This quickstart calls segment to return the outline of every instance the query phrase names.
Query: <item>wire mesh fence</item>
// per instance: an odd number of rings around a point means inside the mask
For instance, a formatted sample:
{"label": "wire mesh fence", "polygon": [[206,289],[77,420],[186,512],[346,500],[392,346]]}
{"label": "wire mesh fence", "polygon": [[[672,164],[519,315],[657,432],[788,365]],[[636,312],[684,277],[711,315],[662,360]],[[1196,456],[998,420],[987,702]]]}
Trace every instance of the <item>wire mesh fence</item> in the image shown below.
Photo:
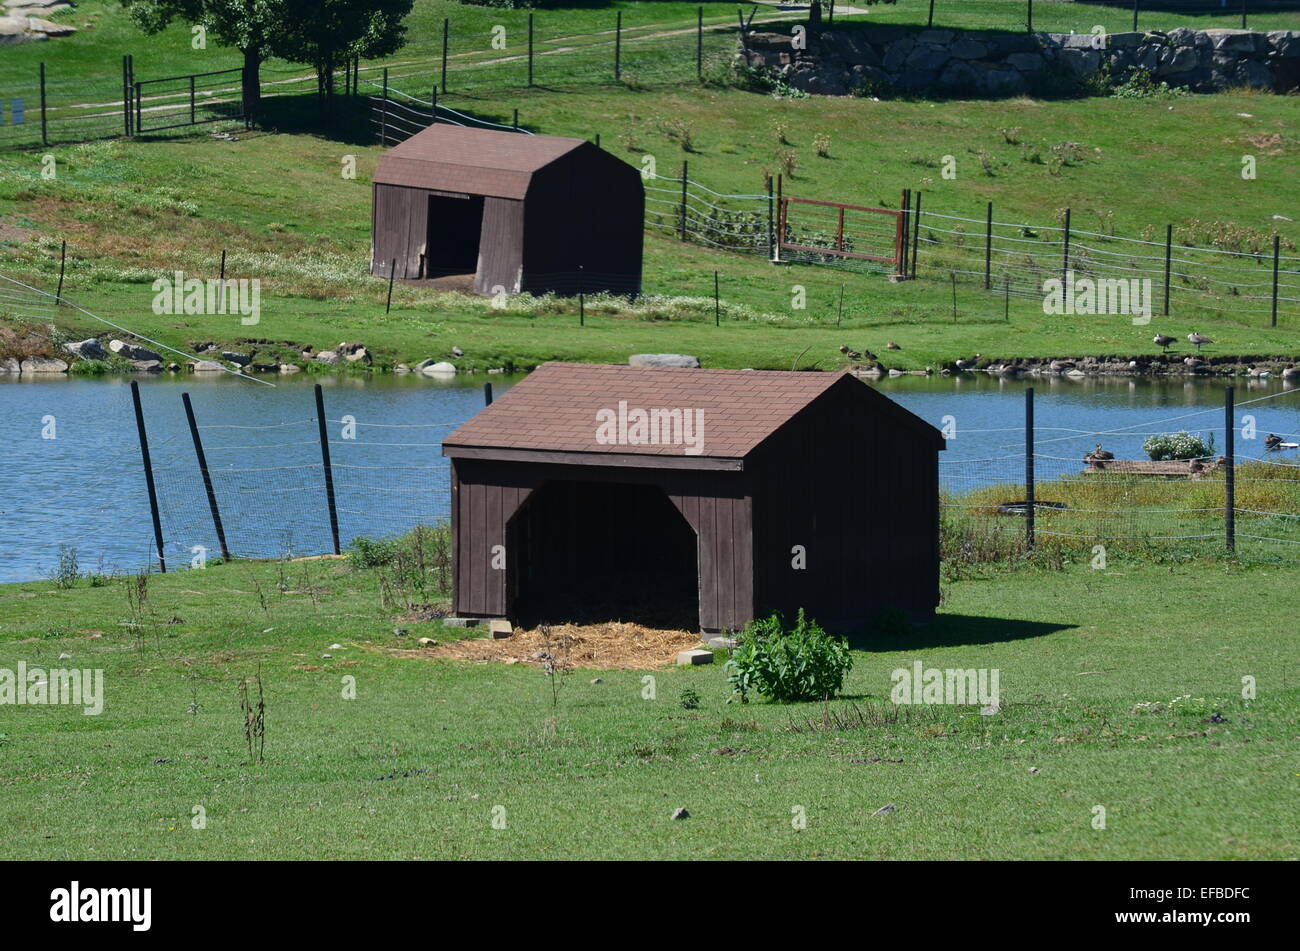
{"label": "wire mesh fence", "polygon": [[[1221,556],[1230,549],[1242,558],[1291,563],[1300,556],[1300,388],[1287,388],[1234,405],[1231,447],[1225,408],[1211,406],[1145,418],[1138,424],[1100,430],[1058,425],[1009,425],[994,429],[945,429],[949,446],[939,459],[943,558],[951,565],[1013,561],[1029,552],[1071,552],[1083,560],[1121,553],[1164,561]],[[280,403],[281,413],[250,422],[200,416],[194,421],[203,462],[188,427],[157,427],[161,403],[145,414],[163,557],[169,571],[219,558],[300,558],[348,549],[358,538],[379,539],[446,524],[450,516],[450,467],[440,453],[443,437],[481,406],[471,391],[437,420],[405,422],[361,418],[328,406],[343,397],[322,397],[323,421],[307,391],[297,390]],[[134,439],[109,437],[92,445],[69,444],[71,451],[41,461],[39,491],[30,468],[12,464],[0,472],[0,510],[4,526],[49,525],[46,531],[22,536],[23,551],[50,571],[64,552],[75,549],[82,570],[132,572],[160,565],[140,447]],[[1195,457],[1153,461],[1140,449],[1149,438],[1187,430],[1209,448]],[[131,404],[120,385],[95,401],[118,421],[110,432],[133,431]],[[1076,403],[1039,397],[1038,410],[1067,420]],[[18,578],[2,564],[0,576]]]}
{"label": "wire mesh fence", "polygon": [[[1300,261],[1293,243],[1274,231],[1270,234],[1199,222],[1150,228],[1141,238],[1077,227],[1063,208],[1055,222],[1030,224],[995,220],[991,205],[985,218],[964,217],[923,209],[913,213],[915,277],[976,283],[1018,297],[1045,300],[1050,281],[1061,281],[1060,306],[1072,309],[1084,290],[1093,296],[1087,306],[1097,313],[1170,314],[1192,310],[1231,316],[1249,324],[1300,325]],[[1066,283],[1081,293],[1066,294]]]}
{"label": "wire mesh fence", "polygon": [[[1102,432],[1032,425],[1033,390],[1027,391],[1026,424],[1019,428],[960,434],[961,443],[975,435],[982,447],[940,461],[945,556],[952,561],[994,561],[1042,547],[1105,560],[1106,550],[1133,552],[1163,559],[1206,556],[1229,551],[1293,560],[1300,544],[1300,463],[1295,434],[1255,431],[1255,415],[1268,408],[1273,419],[1296,420],[1300,414],[1300,390],[1288,389],[1220,409],[1210,408]],[[1154,442],[1191,429],[1186,445],[1201,447],[1168,459]]]}

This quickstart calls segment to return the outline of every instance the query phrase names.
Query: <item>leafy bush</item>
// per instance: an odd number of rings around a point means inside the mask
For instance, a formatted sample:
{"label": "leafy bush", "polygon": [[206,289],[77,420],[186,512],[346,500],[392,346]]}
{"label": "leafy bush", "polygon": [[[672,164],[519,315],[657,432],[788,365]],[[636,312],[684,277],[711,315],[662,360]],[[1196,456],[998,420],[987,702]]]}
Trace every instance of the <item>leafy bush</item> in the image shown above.
{"label": "leafy bush", "polygon": [[1187,90],[1177,87],[1171,87],[1164,81],[1157,82],[1150,72],[1140,69],[1134,69],[1124,81],[1112,85],[1111,98],[1122,99],[1150,99],[1163,100],[1179,98],[1189,95]]}
{"label": "leafy bush", "polygon": [[1169,460],[1186,460],[1209,457],[1214,452],[1212,436],[1208,444],[1199,435],[1192,435],[1186,432],[1170,434],[1162,434],[1148,438],[1143,445],[1143,449],[1151,459],[1156,461]]}
{"label": "leafy bush", "polygon": [[837,695],[853,662],[849,649],[843,638],[828,635],[800,609],[793,629],[787,629],[779,614],[749,622],[740,637],[740,643],[725,666],[729,680],[742,703],[747,702],[750,692],[780,703],[827,699]]}
{"label": "leafy bush", "polygon": [[373,539],[362,536],[353,538],[348,554],[350,560],[354,566],[362,568],[373,568],[389,565],[396,555],[398,546],[395,539]]}

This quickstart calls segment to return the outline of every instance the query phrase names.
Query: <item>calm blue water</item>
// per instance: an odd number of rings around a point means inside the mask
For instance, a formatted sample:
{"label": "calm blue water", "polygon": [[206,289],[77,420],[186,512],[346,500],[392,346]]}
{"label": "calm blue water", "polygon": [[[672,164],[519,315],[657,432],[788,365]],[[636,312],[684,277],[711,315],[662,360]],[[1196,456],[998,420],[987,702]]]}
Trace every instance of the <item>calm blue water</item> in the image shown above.
{"label": "calm blue water", "polygon": [[[312,382],[301,377],[274,380],[275,388],[229,378],[189,378],[140,380],[161,503],[168,569],[187,566],[200,546],[212,557],[220,553],[183,410],[180,393],[189,391],[202,432],[231,552],[237,555],[311,554],[329,550],[331,539],[320,469]],[[127,380],[64,379],[21,383],[0,378],[0,583],[45,577],[58,561],[60,544],[76,549],[82,570],[135,571],[154,561],[153,537]],[[1022,478],[1024,389],[1036,389],[1036,466],[1043,478],[1081,469],[1081,457],[1099,441],[1121,458],[1142,458],[1141,443],[1149,433],[1188,430],[1223,441],[1223,385],[1207,381],[1086,380],[1005,381],[979,374],[956,378],[903,378],[874,385],[937,427],[949,416],[956,432],[941,457],[943,483],[954,490]],[[335,476],[342,544],[357,535],[383,536],[447,514],[447,465],[440,453],[441,436],[483,406],[482,375],[467,383],[442,384],[415,377],[323,381]],[[1284,390],[1279,380],[1248,384],[1238,381],[1237,402],[1284,393],[1238,411],[1255,415],[1260,433],[1300,434],[1300,390]],[[1242,442],[1239,455],[1262,456],[1262,443]],[[345,434],[345,416],[356,419],[354,439]],[[511,380],[490,377],[498,396]]]}

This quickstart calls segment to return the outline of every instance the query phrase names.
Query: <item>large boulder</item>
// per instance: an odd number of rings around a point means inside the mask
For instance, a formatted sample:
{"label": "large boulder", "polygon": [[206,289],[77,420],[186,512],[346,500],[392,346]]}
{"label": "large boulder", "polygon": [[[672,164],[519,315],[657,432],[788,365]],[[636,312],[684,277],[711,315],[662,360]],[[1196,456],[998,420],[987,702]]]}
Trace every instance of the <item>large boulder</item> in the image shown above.
{"label": "large boulder", "polygon": [[438,377],[444,377],[453,376],[457,373],[457,369],[454,364],[444,361],[435,362],[431,360],[426,360],[416,365],[416,370],[425,376]]}
{"label": "large boulder", "polygon": [[70,366],[64,361],[57,358],[42,356],[32,356],[22,361],[20,368],[22,374],[66,373]]}
{"label": "large boulder", "polygon": [[[22,15],[9,15],[0,17],[0,45],[11,45],[25,42],[40,41],[53,37],[67,36],[77,31],[74,27],[34,17]],[[18,10],[12,10],[11,13],[18,13]]]}
{"label": "large boulder", "polygon": [[1163,48],[1159,54],[1159,63],[1156,70],[1156,75],[1162,77],[1174,74],[1187,72],[1196,68],[1199,64],[1199,58],[1195,48],[1187,46]]}
{"label": "large boulder", "polygon": [[1300,31],[1273,31],[1268,34],[1268,42],[1275,56],[1282,58],[1300,58]]}
{"label": "large boulder", "polygon": [[115,339],[110,341],[108,348],[111,352],[128,360],[137,361],[161,361],[162,357],[156,352],[137,345]]}
{"label": "large boulder", "polygon": [[700,368],[700,362],[697,357],[688,355],[663,353],[665,354],[636,354],[629,356],[629,366],[663,368]]}
{"label": "large boulder", "polygon": [[97,338],[89,338],[82,341],[64,344],[64,350],[83,360],[103,360],[109,355]]}
{"label": "large boulder", "polygon": [[0,358],[0,374],[8,373],[17,374],[21,372],[20,363],[16,358],[10,357]]}
{"label": "large boulder", "polygon": [[1256,39],[1258,35],[1249,30],[1233,29],[1211,29],[1204,31],[1211,41],[1215,50],[1221,52],[1240,52],[1251,53],[1256,50]]}

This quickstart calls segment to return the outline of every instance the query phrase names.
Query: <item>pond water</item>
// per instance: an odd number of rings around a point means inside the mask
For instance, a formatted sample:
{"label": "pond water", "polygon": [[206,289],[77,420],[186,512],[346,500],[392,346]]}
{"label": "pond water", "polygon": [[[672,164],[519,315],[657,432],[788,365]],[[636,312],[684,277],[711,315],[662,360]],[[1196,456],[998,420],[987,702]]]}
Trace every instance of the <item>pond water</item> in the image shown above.
{"label": "pond water", "polygon": [[[274,387],[228,377],[141,378],[140,389],[153,456],[168,568],[186,567],[200,552],[214,558],[220,551],[180,397],[188,391],[202,435],[231,553],[249,556],[321,553],[332,546],[315,419],[313,378],[273,378]],[[61,545],[75,549],[81,570],[135,571],[155,561],[152,527],[128,380],[61,378],[29,383],[0,380],[0,583],[47,577],[59,561]],[[1035,387],[1036,468],[1043,479],[1081,470],[1081,459],[1098,441],[1121,458],[1143,458],[1142,442],[1153,433],[1189,430],[1223,445],[1223,382],[1211,380],[1168,381],[1118,378],[1007,380],[971,373],[957,377],[903,377],[872,384],[921,417],[954,434],[940,460],[943,487],[957,491],[998,482],[1019,483],[1024,473],[1024,391]],[[409,376],[322,379],[336,487],[339,534],[344,547],[355,535],[384,536],[446,516],[449,496],[446,460],[440,454],[441,437],[482,407],[485,378],[499,396],[514,382],[504,376],[477,376],[447,384]],[[1285,389],[1280,380],[1237,381],[1238,419],[1253,414],[1260,438],[1239,443],[1239,456],[1261,457],[1264,433],[1300,433],[1300,388]]]}

